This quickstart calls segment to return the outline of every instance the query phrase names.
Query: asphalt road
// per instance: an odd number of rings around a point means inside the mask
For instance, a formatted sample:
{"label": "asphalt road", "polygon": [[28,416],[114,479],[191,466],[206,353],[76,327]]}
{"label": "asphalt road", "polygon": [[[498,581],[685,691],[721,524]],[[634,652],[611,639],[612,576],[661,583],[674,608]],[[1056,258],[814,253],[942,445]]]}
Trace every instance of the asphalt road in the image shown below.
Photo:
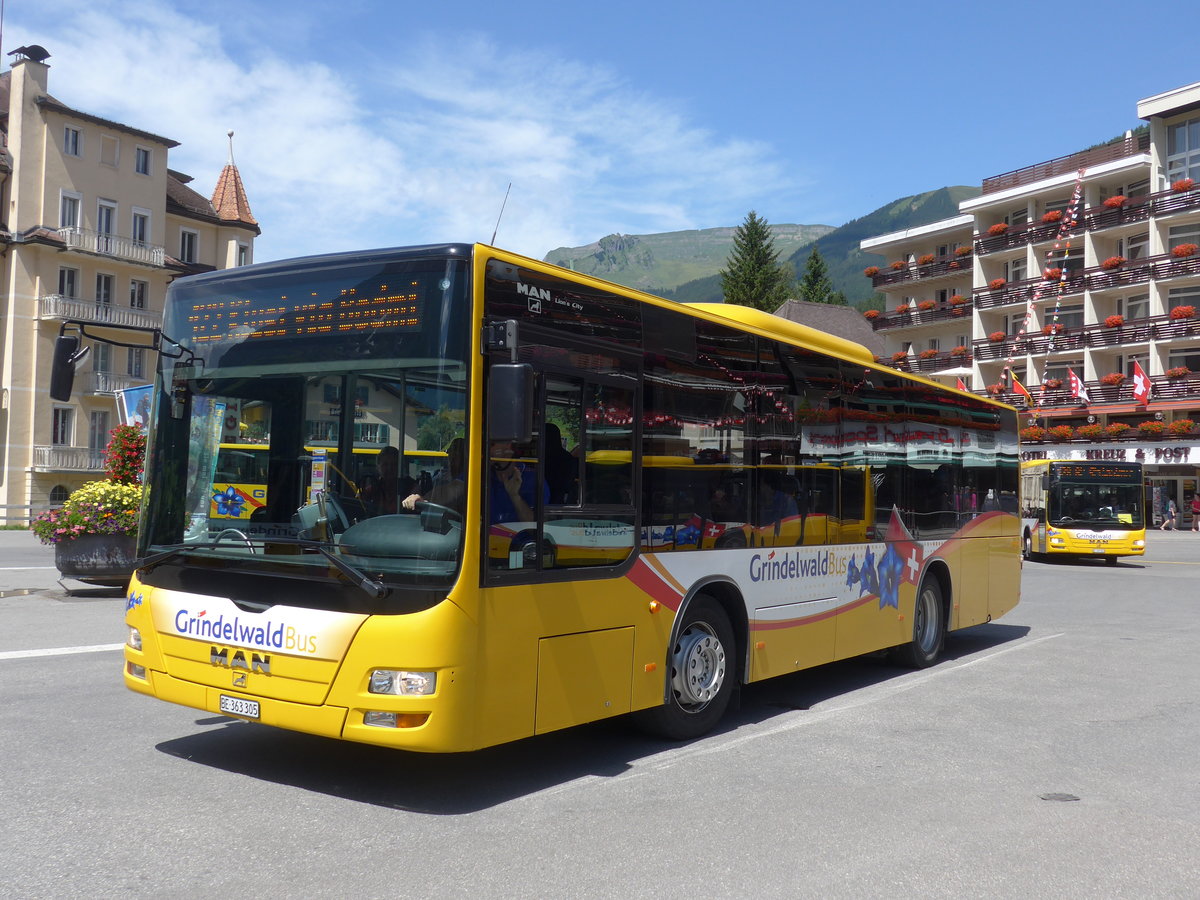
{"label": "asphalt road", "polygon": [[1003,620],[951,636],[943,663],[917,673],[872,658],[831,665],[745,689],[741,707],[720,732],[690,744],[671,745],[633,733],[618,720],[466,755],[422,756],[308,737],[169,706],[125,691],[120,679],[123,599],[99,591],[69,598],[55,583],[51,554],[23,533],[0,532],[0,896],[17,898],[104,897],[980,897],[1200,897],[1200,716],[1196,654],[1200,638],[1200,535],[1152,533],[1146,560],[1119,565],[1026,563],[1021,604]]}

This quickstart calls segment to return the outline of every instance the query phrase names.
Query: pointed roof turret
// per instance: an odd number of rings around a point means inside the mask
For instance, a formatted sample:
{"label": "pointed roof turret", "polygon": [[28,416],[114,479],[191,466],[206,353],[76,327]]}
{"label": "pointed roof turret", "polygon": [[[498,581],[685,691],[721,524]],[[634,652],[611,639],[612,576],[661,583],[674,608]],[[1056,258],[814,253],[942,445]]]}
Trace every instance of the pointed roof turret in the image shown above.
{"label": "pointed roof turret", "polygon": [[212,205],[219,218],[225,221],[234,221],[255,226],[259,224],[252,214],[240,175],[234,162],[232,140],[234,132],[229,130],[229,159],[218,180],[211,199]]}

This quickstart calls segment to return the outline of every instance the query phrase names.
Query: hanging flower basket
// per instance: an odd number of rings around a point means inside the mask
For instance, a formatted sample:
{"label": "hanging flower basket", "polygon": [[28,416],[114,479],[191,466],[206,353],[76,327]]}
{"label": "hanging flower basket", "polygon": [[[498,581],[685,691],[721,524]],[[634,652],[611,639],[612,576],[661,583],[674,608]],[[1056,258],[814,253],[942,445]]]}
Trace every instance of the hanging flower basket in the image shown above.
{"label": "hanging flower basket", "polygon": [[905,268],[907,264],[903,261],[894,261],[890,264],[890,268],[894,271],[898,271]]}
{"label": "hanging flower basket", "polygon": [[1043,276],[1046,281],[1051,281],[1060,279],[1062,275],[1062,269],[1058,267],[1044,269]]}
{"label": "hanging flower basket", "polygon": [[1063,384],[1062,380],[1057,378],[1051,378],[1045,380],[1042,384],[1044,388],[1054,390],[1060,389]]}
{"label": "hanging flower basket", "polygon": [[1125,205],[1127,201],[1127,197],[1123,195],[1115,195],[1108,198],[1103,201],[1103,206],[1109,209],[1119,209]]}
{"label": "hanging flower basket", "polygon": [[1118,328],[1123,326],[1125,319],[1120,315],[1110,315],[1105,318],[1104,323],[1107,328]]}
{"label": "hanging flower basket", "polygon": [[1074,435],[1074,429],[1068,425],[1056,425],[1047,429],[1047,437],[1054,442],[1066,442],[1071,440]]}
{"label": "hanging flower basket", "polygon": [[1150,420],[1142,422],[1138,424],[1137,429],[1141,436],[1151,438],[1160,437],[1164,432],[1166,427],[1163,422]]}
{"label": "hanging flower basket", "polygon": [[968,302],[966,298],[961,295],[955,294],[950,297],[948,302],[952,306],[960,306],[965,304]]}
{"label": "hanging flower basket", "polygon": [[1195,424],[1193,420],[1186,418],[1173,420],[1167,427],[1167,432],[1172,436],[1181,437],[1190,435],[1193,429]]}
{"label": "hanging flower basket", "polygon": [[951,349],[950,355],[956,357],[962,357],[967,355],[969,351],[965,345],[960,345]]}
{"label": "hanging flower basket", "polygon": [[1177,192],[1185,192],[1191,190],[1196,182],[1191,178],[1184,178],[1171,183],[1171,190]]}
{"label": "hanging flower basket", "polygon": [[1047,336],[1057,334],[1061,334],[1064,330],[1064,326],[1060,323],[1051,323],[1042,327],[1042,334]]}
{"label": "hanging flower basket", "polygon": [[1109,386],[1115,386],[1120,385],[1125,381],[1126,377],[1123,373],[1117,372],[1113,372],[1102,376],[1100,380],[1101,384]]}
{"label": "hanging flower basket", "polygon": [[996,343],[1003,342],[1006,337],[1006,333],[1002,331],[997,331],[989,334],[988,337],[989,341]]}
{"label": "hanging flower basket", "polygon": [[1007,233],[1010,227],[1005,223],[995,223],[987,229],[987,234],[994,237],[1003,235]]}
{"label": "hanging flower basket", "polygon": [[927,349],[918,354],[919,358],[923,360],[928,360],[936,358],[939,355],[939,351],[934,349]]}
{"label": "hanging flower basket", "polygon": [[1131,426],[1125,423],[1117,422],[1113,422],[1104,427],[1104,431],[1106,436],[1110,438],[1120,438],[1125,436],[1130,431]]}
{"label": "hanging flower basket", "polygon": [[1063,219],[1063,214],[1061,210],[1049,210],[1041,218],[1042,224],[1050,224],[1059,222]]}
{"label": "hanging flower basket", "polygon": [[1195,307],[1190,305],[1186,305],[1173,308],[1170,313],[1171,320],[1178,320],[1189,319],[1195,316]]}
{"label": "hanging flower basket", "polygon": [[864,276],[871,278],[880,275],[880,270],[878,266],[867,266],[863,271]]}
{"label": "hanging flower basket", "polygon": [[925,265],[932,264],[935,258],[933,254],[924,254],[917,258],[917,265]]}
{"label": "hanging flower basket", "polygon": [[922,301],[917,304],[917,309],[921,311],[930,311],[936,308],[937,305],[935,301],[929,300]]}
{"label": "hanging flower basket", "polygon": [[1046,428],[1036,425],[1032,425],[1019,429],[1019,436],[1022,442],[1039,442],[1045,439],[1046,435]]}
{"label": "hanging flower basket", "polygon": [[1172,248],[1171,255],[1176,258],[1186,258],[1195,255],[1200,246],[1192,243],[1184,243]]}
{"label": "hanging flower basket", "polygon": [[864,317],[868,320],[876,320],[880,315],[880,311],[872,309],[864,311]]}
{"label": "hanging flower basket", "polygon": [[961,246],[955,249],[954,254],[957,257],[963,257],[972,255],[973,251],[973,248],[969,246]]}
{"label": "hanging flower basket", "polygon": [[1002,278],[997,278],[989,281],[989,288],[993,290],[999,290],[1005,287],[1008,281]]}
{"label": "hanging flower basket", "polygon": [[1121,256],[1112,256],[1103,261],[1100,265],[1101,268],[1105,270],[1114,270],[1121,267],[1127,260]]}
{"label": "hanging flower basket", "polygon": [[1076,428],[1075,433],[1077,437],[1089,440],[1095,440],[1103,436],[1104,432],[1104,427],[1099,424],[1086,424]]}
{"label": "hanging flower basket", "polygon": [[1168,369],[1166,372],[1167,377],[1173,379],[1178,379],[1187,377],[1190,373],[1190,369],[1186,366],[1180,366]]}

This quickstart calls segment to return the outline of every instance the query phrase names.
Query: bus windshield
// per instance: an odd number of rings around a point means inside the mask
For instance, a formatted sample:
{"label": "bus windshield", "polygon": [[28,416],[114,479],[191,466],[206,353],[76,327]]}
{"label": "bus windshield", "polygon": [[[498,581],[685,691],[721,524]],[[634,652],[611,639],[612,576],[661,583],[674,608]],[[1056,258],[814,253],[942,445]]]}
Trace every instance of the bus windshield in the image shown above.
{"label": "bus windshield", "polygon": [[245,277],[185,278],[171,288],[163,330],[181,349],[177,356],[162,355],[147,459],[148,485],[139,537],[139,556],[147,559],[151,581],[157,569],[231,569],[250,575],[290,575],[328,584],[299,605],[345,609],[412,587],[446,589],[458,571],[463,533],[462,510],[427,503],[410,512],[401,503],[410,494],[429,496],[437,483],[466,477],[445,449],[465,432],[468,360],[469,269],[462,258],[406,257],[392,253],[387,259],[358,256],[353,266],[334,256],[301,267],[263,266],[248,269]]}
{"label": "bus windshield", "polygon": [[1140,483],[1092,483],[1057,480],[1048,496],[1048,520],[1051,525],[1062,527],[1090,527],[1095,529],[1138,530],[1144,527],[1142,504],[1142,487]]}

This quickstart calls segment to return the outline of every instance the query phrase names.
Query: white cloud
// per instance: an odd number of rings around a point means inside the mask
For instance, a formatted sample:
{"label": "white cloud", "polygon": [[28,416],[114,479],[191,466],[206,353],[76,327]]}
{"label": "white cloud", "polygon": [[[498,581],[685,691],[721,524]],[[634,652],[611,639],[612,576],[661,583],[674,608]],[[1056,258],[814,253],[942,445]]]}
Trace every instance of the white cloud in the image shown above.
{"label": "white cloud", "polygon": [[[490,239],[507,184],[513,184],[497,243],[537,257],[557,246],[590,242],[613,230],[632,233],[737,223],[765,189],[791,189],[769,149],[753,142],[723,137],[695,125],[663,101],[640,94],[607,70],[549,57],[502,51],[482,38],[454,37],[452,54],[445,53],[446,35],[407,41],[403,57],[361,54],[352,65],[284,57],[264,38],[256,47],[245,33],[230,36],[157,0],[135,4],[46,0],[9,29],[17,40],[42,44],[53,53],[50,89],[60,102],[183,142],[171,155],[171,167],[195,176],[194,188],[207,194],[225,160],[224,131],[234,128],[236,160],[264,233],[257,243],[259,260],[316,252],[433,241]],[[237,56],[226,49],[236,36]]]}

